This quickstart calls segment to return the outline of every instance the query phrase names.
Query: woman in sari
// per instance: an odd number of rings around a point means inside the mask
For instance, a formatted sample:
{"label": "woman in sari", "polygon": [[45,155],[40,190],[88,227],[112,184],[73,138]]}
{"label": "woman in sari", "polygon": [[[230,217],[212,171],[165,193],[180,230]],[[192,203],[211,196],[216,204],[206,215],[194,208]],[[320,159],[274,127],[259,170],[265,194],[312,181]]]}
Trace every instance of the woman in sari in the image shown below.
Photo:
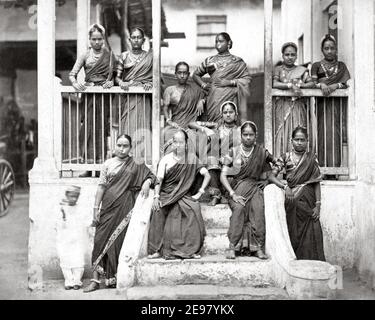
{"label": "woman in sari", "polygon": [[131,216],[130,212],[134,206],[139,190],[141,195],[147,199],[150,187],[155,183],[156,179],[144,163],[138,164],[134,160],[129,154],[132,147],[132,142],[130,137],[126,135],[122,135],[117,139],[115,151],[115,157],[106,161],[101,172],[99,180],[99,184],[95,199],[94,214],[94,224],[96,227],[92,257],[93,277],[85,292],[90,292],[99,289],[100,285],[100,275],[104,275],[106,279],[106,286],[111,288],[116,287],[116,277],[119,257],[122,245]]}
{"label": "woman in sari", "polygon": [[285,208],[289,234],[292,246],[296,255],[297,259],[314,260],[318,260],[325,261],[322,231],[320,223],[321,192],[320,183],[322,179],[316,157],[313,152],[307,152],[307,144],[308,138],[307,129],[298,126],[292,133],[292,141],[293,149],[280,157],[275,168],[274,173],[276,176],[283,168],[286,174],[287,186],[280,182],[275,183],[280,187],[286,190]]}
{"label": "woman in sari", "polygon": [[[129,94],[122,95],[121,104],[121,121],[119,124],[119,131],[124,131],[132,137],[134,142],[135,157],[144,159],[151,160],[151,120],[152,111],[151,94]],[[153,68],[153,58],[152,51],[147,52],[142,49],[145,39],[145,32],[140,28],[134,28],[130,33],[130,38],[131,50],[122,53],[118,61],[116,82],[124,91],[128,91],[132,87],[141,87],[148,92],[152,89],[153,77],[152,66]]]}
{"label": "woman in sari", "polygon": [[297,45],[289,41],[282,46],[282,55],[283,61],[282,65],[276,67],[274,71],[273,82],[273,87],[282,90],[287,90],[291,89],[294,95],[293,97],[277,97],[275,103],[275,153],[277,157],[284,153],[291,150],[291,146],[288,137],[290,137],[293,128],[300,125],[306,127],[307,127],[307,113],[308,111],[306,99],[299,97],[302,95],[301,88],[313,88],[315,85],[310,76],[307,68],[296,65],[297,53],[298,52]]}
{"label": "woman in sari", "polygon": [[186,130],[190,122],[195,121],[202,113],[198,110],[203,110],[204,103],[205,103],[203,90],[194,83],[189,83],[190,69],[189,65],[185,62],[180,62],[176,65],[175,72],[177,80],[177,85],[171,86],[164,91],[163,102],[164,102],[163,111],[167,125],[164,130],[164,134],[163,135],[165,148],[166,152],[173,142],[173,136],[177,131],[182,129]]}
{"label": "woman in sari", "polygon": [[[347,120],[347,116],[345,112],[346,108],[346,100],[342,100],[343,105],[340,107],[340,100],[332,98],[317,98],[317,112],[318,134],[318,155],[319,163],[327,167],[341,167],[344,150],[341,145],[347,144],[347,129],[346,124]],[[315,83],[317,88],[320,88],[324,96],[327,97],[332,93],[338,89],[343,89],[347,88],[347,83],[350,79],[350,74],[347,67],[344,62],[338,61],[337,54],[337,46],[336,39],[331,35],[327,35],[322,39],[321,48],[324,58],[322,61],[314,63],[311,72],[312,78]],[[340,108],[345,114],[340,115]],[[342,122],[342,129],[339,127]],[[326,137],[324,137],[325,133],[326,130]]]}
{"label": "woman in sari", "polygon": [[223,103],[220,109],[222,117],[218,123],[212,122],[193,122],[189,124],[189,128],[194,129],[200,134],[206,135],[207,139],[201,139],[201,141],[208,141],[207,152],[206,151],[207,157],[208,168],[211,178],[210,182],[209,193],[212,199],[208,206],[216,206],[218,203],[227,204],[228,202],[224,195],[225,191],[220,181],[220,174],[222,167],[224,156],[228,154],[230,149],[239,145],[241,141],[240,130],[236,123],[237,123],[238,112],[236,104],[230,101],[228,101]]}
{"label": "woman in sari", "polygon": [[[155,197],[154,201],[148,240],[148,248],[149,258],[182,259],[199,258],[203,247],[205,232],[204,222],[201,213],[201,209],[199,201],[210,181],[210,176],[207,169],[200,164],[195,154],[188,151],[188,137],[186,132],[182,131],[178,131],[173,138],[173,151],[162,158],[158,166],[157,178],[159,183],[155,188]],[[198,193],[193,196],[190,193],[194,183],[195,177],[199,173],[205,177]]]}
{"label": "woman in sari", "polygon": [[[217,35],[216,40],[216,48],[219,54],[207,58],[198,68],[193,75],[194,81],[206,91],[208,92],[206,103],[206,120],[210,122],[216,122],[220,120],[220,106],[226,101],[232,101],[238,106],[240,110],[246,110],[250,94],[250,86],[251,78],[245,62],[240,58],[233,55],[228,51],[233,47],[233,43],[229,35],[225,32]],[[211,78],[211,83],[206,83],[201,79],[205,74],[209,74]]]}
{"label": "woman in sari", "polygon": [[[271,171],[270,163],[276,164],[276,160],[268,151],[256,143],[257,126],[252,122],[248,121],[241,126],[241,144],[233,148],[226,157],[221,174],[221,182],[230,195],[229,205],[232,212],[228,234],[230,244],[226,259],[234,259],[239,255],[253,255],[261,259],[268,259],[264,252],[265,236],[265,223],[263,190],[268,178],[268,181],[273,182],[277,181]],[[231,176],[231,181],[230,183],[227,176]]]}
{"label": "woman in sari", "polygon": [[[88,86],[101,86],[105,89],[109,89],[114,85],[113,78],[113,73],[116,62],[116,56],[104,46],[105,28],[98,24],[94,24],[89,30],[90,48],[86,53],[78,58],[72,70],[69,74],[69,78],[74,88],[78,91],[85,91]],[[104,105],[101,105],[102,101],[101,94],[88,94],[82,96],[82,102],[80,104],[81,125],[79,131],[79,154],[76,158],[88,163],[99,163],[105,161],[106,149],[106,141],[109,134],[108,126],[109,108],[109,97],[105,96]],[[85,74],[85,83],[80,83],[77,79],[77,75],[83,67]],[[68,105],[65,105],[64,110],[66,115],[65,119],[69,119],[69,112]],[[102,127],[102,108],[104,108],[104,127]],[[71,119],[74,125],[79,126],[77,119]],[[68,130],[65,130],[64,138],[68,141]],[[89,172],[85,172],[81,177],[89,176]],[[85,117],[85,106],[87,100],[87,113]],[[67,154],[69,148],[66,148],[64,154]],[[95,124],[94,121],[94,108],[95,110]],[[77,130],[72,130],[71,135]],[[95,147],[94,144],[94,133],[95,135]],[[73,117],[75,112],[72,109]],[[87,134],[87,141],[84,140]],[[73,136],[72,141],[76,140]],[[63,158],[67,159],[68,155]],[[94,154],[96,155],[94,160]]]}

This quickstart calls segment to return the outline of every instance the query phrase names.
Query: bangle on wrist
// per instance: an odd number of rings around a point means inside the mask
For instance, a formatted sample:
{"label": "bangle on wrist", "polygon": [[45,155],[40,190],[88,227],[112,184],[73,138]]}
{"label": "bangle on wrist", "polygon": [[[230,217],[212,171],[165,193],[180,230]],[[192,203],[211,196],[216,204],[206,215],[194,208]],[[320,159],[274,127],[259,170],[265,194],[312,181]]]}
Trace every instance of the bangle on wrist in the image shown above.
{"label": "bangle on wrist", "polygon": [[205,89],[206,85],[206,83],[202,82],[201,87],[203,89]]}
{"label": "bangle on wrist", "polygon": [[230,193],[230,197],[233,197],[235,195],[235,191],[231,191]]}
{"label": "bangle on wrist", "polygon": [[321,204],[321,201],[316,201],[317,206],[319,204]]}
{"label": "bangle on wrist", "polygon": [[284,185],[282,188],[285,192],[288,187],[288,185]]}

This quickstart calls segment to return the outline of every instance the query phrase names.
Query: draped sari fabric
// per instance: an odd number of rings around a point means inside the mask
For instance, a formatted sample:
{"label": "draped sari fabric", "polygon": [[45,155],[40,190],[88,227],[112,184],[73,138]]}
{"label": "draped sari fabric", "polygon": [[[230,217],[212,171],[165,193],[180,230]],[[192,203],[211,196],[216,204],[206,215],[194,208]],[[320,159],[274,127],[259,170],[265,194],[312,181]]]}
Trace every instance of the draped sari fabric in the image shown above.
{"label": "draped sari fabric", "polygon": [[[308,100],[304,98],[292,97],[276,97],[275,102],[275,156],[279,157],[284,153],[292,149],[290,139],[292,132],[298,125],[306,128],[311,125],[307,123]],[[288,82],[302,80],[308,69],[302,66],[297,66],[290,71],[283,69],[281,66],[276,68],[274,74],[274,79],[286,83]],[[315,133],[311,133],[311,138],[315,137]],[[314,143],[311,139],[310,143],[313,148]],[[309,132],[312,132],[312,126]]]}
{"label": "draped sari fabric", "polygon": [[185,259],[192,258],[194,254],[198,254],[202,251],[205,234],[205,229],[199,202],[193,200],[190,193],[192,187],[197,174],[202,167],[194,154],[189,154],[188,161],[178,163],[168,170],[163,180],[160,193],[161,209],[152,213],[148,244],[148,251],[150,255],[159,252],[165,257],[175,257]]}
{"label": "draped sari fabric", "polygon": [[136,164],[133,158],[129,157],[125,161],[118,173],[112,177],[107,186],[102,201],[102,207],[99,222],[96,228],[92,258],[93,269],[98,272],[105,275],[110,284],[114,284],[116,280],[118,261],[119,256],[122,245],[135,201],[143,183],[148,179],[152,179],[154,184],[156,178],[144,164]]}
{"label": "draped sari fabric", "polygon": [[[69,115],[69,106],[68,101],[64,101],[64,119],[70,119],[72,129],[70,133],[71,139],[72,158],[82,161],[87,159],[87,163],[100,162],[104,162],[106,157],[106,151],[107,147],[106,142],[109,135],[109,115],[110,99],[108,95],[104,95],[104,105],[102,105],[102,94],[87,94],[83,93],[81,99],[79,99],[79,115],[77,119],[77,98],[73,96],[71,103],[71,112]],[[94,65],[87,65],[86,60],[83,65],[85,72],[85,85],[90,86],[102,86],[105,82],[113,79],[113,73],[116,61],[115,55],[106,48],[103,48],[103,53]],[[69,123],[65,123],[64,128],[64,142],[63,159],[69,159]],[[79,152],[77,155],[77,132],[79,132],[78,147]],[[102,125],[102,114],[104,114],[104,128]],[[85,114],[86,104],[87,102],[87,114]],[[95,146],[94,143],[94,134],[95,136]],[[102,151],[104,146],[104,155]],[[94,130],[94,122],[95,124],[95,133]]]}
{"label": "draped sari fabric", "polygon": [[[342,106],[340,106],[340,99],[330,97],[326,98],[316,97],[317,109],[318,139],[318,158],[321,166],[330,167],[339,167],[342,165],[343,149],[341,143],[341,139],[343,144],[347,144],[347,115],[345,111],[347,108],[347,100],[342,99]],[[347,67],[344,62],[338,61],[337,64],[337,73],[326,74],[321,66],[321,62],[314,63],[311,71],[312,77],[315,81],[329,85],[341,83],[346,86],[351,77]],[[341,120],[340,117],[340,108],[344,113]],[[341,132],[340,123],[342,123],[342,130]]]}
{"label": "draped sari fabric", "polygon": [[253,151],[247,162],[244,161],[239,152],[239,147],[233,149],[233,160],[232,165],[234,170],[239,171],[232,177],[231,186],[236,195],[243,196],[246,200],[246,205],[244,206],[230,199],[229,204],[232,211],[232,215],[230,219],[230,226],[228,232],[228,236],[231,248],[237,251],[246,250],[253,252],[263,249],[265,242],[265,224],[263,187],[261,182],[262,174],[271,170],[269,163],[275,161],[270,153],[266,149],[256,144]]}
{"label": "draped sari fabric", "polygon": [[[316,221],[312,218],[313,210],[316,205],[315,184],[321,182],[322,178],[316,158],[313,153],[305,153],[297,166],[293,170],[287,171],[287,180],[288,186],[292,189],[294,196],[293,201],[285,200],[285,207],[288,227],[291,243],[296,255],[297,259],[314,260],[318,260],[325,261],[322,231],[320,221]],[[282,155],[283,162],[287,163],[287,155]]]}
{"label": "draped sari fabric", "polygon": [[[134,146],[133,150],[136,151],[135,158],[146,159],[148,164],[151,160],[151,132],[152,110],[152,94],[123,94],[121,101],[121,116],[120,131],[128,134],[132,137]],[[153,79],[153,73],[152,69],[153,65],[153,55],[151,51],[149,52],[145,52],[143,58],[130,65],[125,64],[123,67],[122,80],[125,82],[130,82],[137,86],[141,86],[146,83],[152,83]],[[122,59],[126,62],[127,51]]]}
{"label": "draped sari fabric", "polygon": [[[230,62],[227,63],[219,67],[217,63],[214,63],[215,59],[220,56],[218,55],[213,57],[209,57],[196,71],[199,76],[202,76],[207,73],[211,76],[212,87],[207,97],[206,104],[207,121],[213,122],[217,122],[221,119],[220,106],[226,101],[233,101],[238,107],[239,111],[243,110],[247,110],[247,107],[250,96],[250,86],[251,78],[245,62],[240,58],[230,54]],[[216,79],[223,80],[236,80],[237,84],[237,87],[218,87],[212,84]]]}
{"label": "draped sari fabric", "polygon": [[[178,124],[182,129],[187,129],[189,123],[196,121],[197,117],[197,112],[196,108],[199,101],[204,98],[204,94],[202,90],[194,83],[186,83],[186,90],[182,94],[179,103],[173,108],[174,110],[172,114],[172,121]],[[170,126],[166,126],[164,130],[164,143],[166,152],[168,152],[171,140],[178,129]]]}

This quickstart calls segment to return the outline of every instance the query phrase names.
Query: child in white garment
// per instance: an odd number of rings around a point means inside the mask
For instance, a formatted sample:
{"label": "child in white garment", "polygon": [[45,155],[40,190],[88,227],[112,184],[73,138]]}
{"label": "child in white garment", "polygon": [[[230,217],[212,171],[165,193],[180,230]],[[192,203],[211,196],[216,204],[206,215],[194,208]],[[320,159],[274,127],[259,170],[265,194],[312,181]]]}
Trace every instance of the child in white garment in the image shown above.
{"label": "child in white garment", "polygon": [[65,289],[69,290],[73,289],[78,290],[82,288],[82,278],[84,271],[84,263],[85,245],[87,241],[88,226],[81,219],[78,211],[77,202],[80,195],[80,187],[72,186],[67,188],[64,199],[60,202],[59,209],[57,227],[57,250],[60,261],[60,266],[65,279]]}

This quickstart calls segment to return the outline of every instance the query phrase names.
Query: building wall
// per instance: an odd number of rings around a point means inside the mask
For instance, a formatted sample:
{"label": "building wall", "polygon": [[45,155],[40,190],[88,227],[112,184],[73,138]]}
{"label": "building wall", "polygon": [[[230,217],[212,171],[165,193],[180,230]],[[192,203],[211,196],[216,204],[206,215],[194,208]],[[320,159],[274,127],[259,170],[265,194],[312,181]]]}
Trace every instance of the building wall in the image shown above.
{"label": "building wall", "polygon": [[[334,248],[329,249],[345,264],[352,265],[357,268],[360,274],[371,286],[375,287],[375,203],[369,199],[375,199],[375,149],[371,147],[375,142],[373,131],[375,120],[374,92],[375,70],[374,58],[375,54],[374,36],[374,0],[355,1],[351,0],[338,0],[338,49],[339,59],[346,63],[352,76],[351,84],[353,94],[351,98],[353,111],[352,116],[349,120],[351,128],[350,138],[355,147],[354,165],[355,169],[353,173],[355,186],[351,205],[341,206],[341,201],[348,202],[347,195],[340,194],[340,200],[333,199],[331,217],[322,215],[322,224],[324,229],[335,220],[340,221],[340,225],[332,235],[336,238]],[[310,21],[313,21],[312,27],[313,33],[311,44],[306,43],[305,53],[311,51],[314,62],[321,59],[320,44],[320,39],[328,30],[328,23],[322,12],[332,1],[326,0],[316,0],[308,1],[292,0],[283,0],[282,7],[282,27],[284,40],[296,41],[301,33],[308,33]],[[308,12],[313,4],[314,12],[312,19]],[[336,205],[340,206],[343,211],[339,211]],[[293,21],[290,17],[294,17]]]}
{"label": "building wall", "polygon": [[[187,39],[168,39],[169,47],[162,49],[162,64],[165,68],[172,67],[180,61],[184,60],[193,66],[198,66],[204,59],[210,55],[216,54],[216,50],[201,50],[197,51],[197,15],[227,15],[227,26],[226,30],[231,36],[234,43],[232,53],[243,58],[248,65],[250,69],[256,69],[261,70],[264,62],[264,23],[263,2],[255,1],[231,1],[227,0],[223,1],[184,1],[166,0],[163,4],[166,16],[168,30],[171,32],[185,32]],[[278,31],[280,20],[280,10],[275,10],[274,16],[275,30]],[[280,49],[281,43],[277,41],[274,43],[275,49]]]}

